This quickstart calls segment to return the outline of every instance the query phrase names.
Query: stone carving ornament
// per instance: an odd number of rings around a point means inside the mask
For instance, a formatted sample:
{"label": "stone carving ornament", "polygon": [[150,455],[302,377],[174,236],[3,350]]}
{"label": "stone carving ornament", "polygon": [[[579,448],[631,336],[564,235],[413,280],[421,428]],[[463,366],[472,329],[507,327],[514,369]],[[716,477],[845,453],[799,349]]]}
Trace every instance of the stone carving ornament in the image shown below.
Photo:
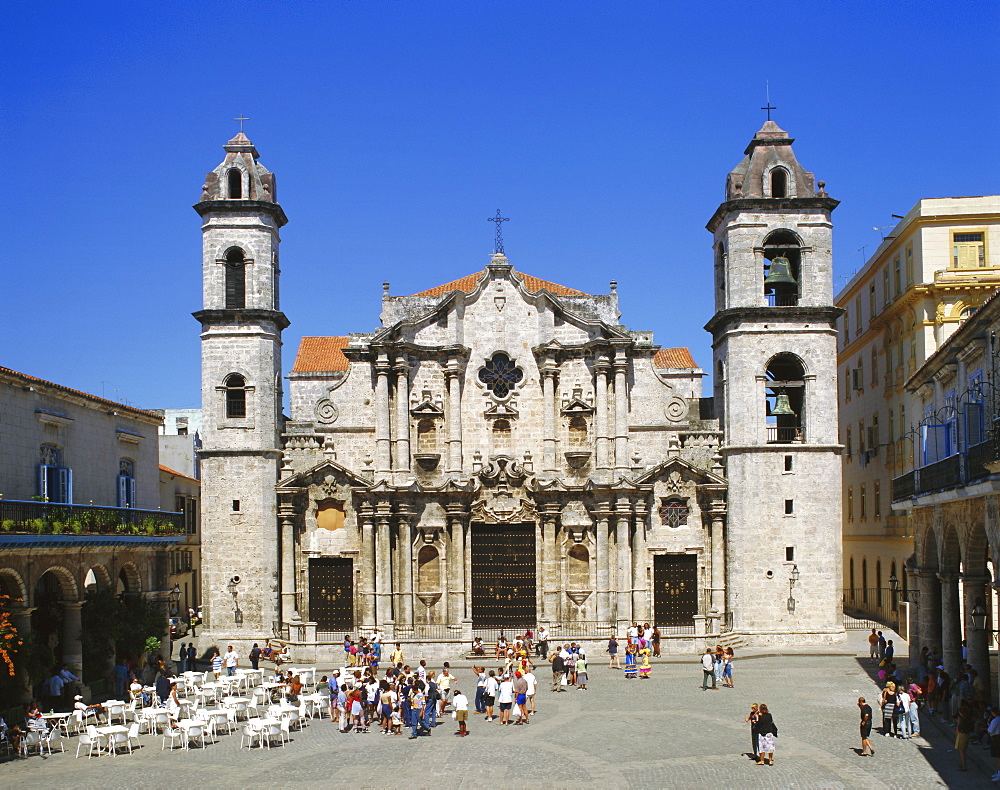
{"label": "stone carving ornament", "polygon": [[686,418],[688,411],[688,405],[686,400],[680,397],[674,396],[669,399],[664,408],[664,413],[668,421],[673,422],[680,422]]}
{"label": "stone carving ornament", "polygon": [[336,421],[339,415],[339,410],[335,403],[328,398],[322,398],[317,402],[315,412],[317,421],[322,424],[330,424]]}

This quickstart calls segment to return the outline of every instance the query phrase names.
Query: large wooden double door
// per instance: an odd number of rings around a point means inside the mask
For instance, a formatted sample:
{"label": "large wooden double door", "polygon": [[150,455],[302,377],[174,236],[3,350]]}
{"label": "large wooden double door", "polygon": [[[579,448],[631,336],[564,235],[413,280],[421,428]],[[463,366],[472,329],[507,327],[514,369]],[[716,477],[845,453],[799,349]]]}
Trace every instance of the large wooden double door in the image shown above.
{"label": "large wooden double door", "polygon": [[314,557],[309,559],[309,618],[317,624],[317,629],[322,631],[341,630],[350,630],[354,625],[354,601],[353,562],[350,558],[332,557]]}
{"label": "large wooden double door", "polygon": [[693,554],[668,554],[655,556],[653,569],[655,621],[658,626],[691,626],[698,609],[697,574],[697,556]]}
{"label": "large wooden double door", "polygon": [[471,524],[471,614],[474,627],[508,627],[512,629],[525,629],[536,625],[536,553],[534,524]]}

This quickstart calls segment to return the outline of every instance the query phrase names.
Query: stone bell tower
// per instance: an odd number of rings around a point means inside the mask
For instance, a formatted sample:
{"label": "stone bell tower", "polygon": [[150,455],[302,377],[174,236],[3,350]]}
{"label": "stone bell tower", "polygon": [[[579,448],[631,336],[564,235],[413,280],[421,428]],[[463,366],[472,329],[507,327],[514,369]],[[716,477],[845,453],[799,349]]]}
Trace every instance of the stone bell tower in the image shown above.
{"label": "stone bell tower", "polygon": [[836,320],[841,311],[833,306],[832,280],[831,213],[838,204],[796,160],[789,135],[769,119],[752,139],[741,162],[727,177],[725,198],[706,227],[714,236],[716,313],[705,328],[713,334],[715,403],[725,436],[721,450],[729,483],[727,557],[727,610],[733,613],[734,629],[754,644],[823,643],[843,638],[841,595],[841,447],[838,441],[836,382]]}
{"label": "stone bell tower", "polygon": [[279,474],[282,401],[281,376],[281,332],[290,324],[279,308],[279,230],[288,220],[276,200],[275,176],[259,163],[257,149],[241,131],[224,146],[225,160],[206,177],[201,199],[194,207],[202,219],[203,247],[203,309],[193,315],[201,323],[203,440],[200,456],[202,475],[202,591],[205,618],[203,635],[215,640],[223,651],[227,642],[269,634],[277,618],[278,556],[275,485]]}

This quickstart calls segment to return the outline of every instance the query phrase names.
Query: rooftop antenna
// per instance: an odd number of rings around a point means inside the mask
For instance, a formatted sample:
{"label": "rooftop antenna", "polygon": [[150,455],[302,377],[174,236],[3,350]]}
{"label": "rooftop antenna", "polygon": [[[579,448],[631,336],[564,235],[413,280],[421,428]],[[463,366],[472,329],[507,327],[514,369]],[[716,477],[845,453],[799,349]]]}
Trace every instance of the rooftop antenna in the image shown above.
{"label": "rooftop antenna", "polygon": [[867,245],[864,245],[860,248],[858,250],[861,254],[863,261],[865,258],[865,252],[866,248],[871,245],[865,244]]}

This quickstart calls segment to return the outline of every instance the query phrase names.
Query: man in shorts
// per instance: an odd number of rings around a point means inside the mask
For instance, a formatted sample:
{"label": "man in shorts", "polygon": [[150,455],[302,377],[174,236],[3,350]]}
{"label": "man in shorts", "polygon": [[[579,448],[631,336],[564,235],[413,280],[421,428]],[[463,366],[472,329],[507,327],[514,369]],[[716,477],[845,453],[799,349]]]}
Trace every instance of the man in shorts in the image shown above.
{"label": "man in shorts", "polygon": [[518,719],[515,724],[520,725],[529,723],[527,708],[527,698],[528,684],[520,671],[516,671],[514,680],[512,685],[515,702],[518,708],[519,714]]}
{"label": "man in shorts", "polygon": [[873,628],[870,635],[869,634],[868,639],[870,654],[870,663],[877,663],[879,650],[878,645],[879,641],[877,631]]}
{"label": "man in shorts", "polygon": [[500,718],[499,725],[511,725],[511,711],[514,701],[514,692],[513,683],[508,675],[504,675],[499,685],[498,698],[500,709]]}
{"label": "man in shorts", "polygon": [[870,736],[872,725],[872,709],[866,702],[865,697],[859,697],[857,702],[860,712],[860,731],[862,747],[860,756],[865,756],[869,752],[873,757],[874,753],[870,740]]}
{"label": "man in shorts", "polygon": [[469,712],[468,708],[469,704],[467,697],[458,688],[454,688],[453,702],[455,710],[455,717],[458,723],[459,728],[455,734],[462,737],[468,736],[467,723]]}
{"label": "man in shorts", "polygon": [[529,715],[535,715],[535,697],[537,685],[537,678],[530,669],[523,677],[527,684],[527,697],[529,709]]}

